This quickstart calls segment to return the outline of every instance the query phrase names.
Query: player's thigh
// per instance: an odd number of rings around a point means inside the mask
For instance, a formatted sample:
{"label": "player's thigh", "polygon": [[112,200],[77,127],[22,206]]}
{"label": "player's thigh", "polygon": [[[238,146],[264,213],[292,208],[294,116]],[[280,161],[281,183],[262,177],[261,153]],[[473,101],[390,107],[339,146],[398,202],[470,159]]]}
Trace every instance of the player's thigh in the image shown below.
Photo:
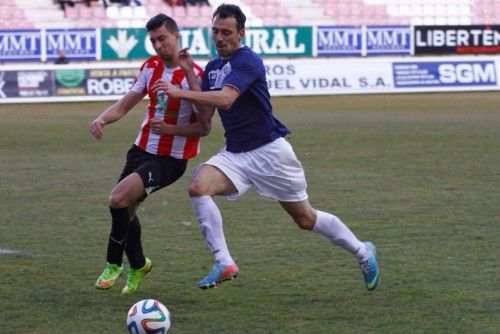
{"label": "player's thigh", "polygon": [[144,192],[144,185],[142,179],[139,174],[134,172],[135,173],[130,174],[124,178],[115,186],[111,192],[109,202],[110,200],[110,206],[116,208],[129,206],[137,202],[143,196]]}
{"label": "player's thigh", "polygon": [[190,196],[211,195],[209,196],[220,195],[228,195],[237,192],[237,189],[229,177],[217,167],[209,164],[205,164],[198,166],[193,176],[193,179],[189,187],[189,192]]}

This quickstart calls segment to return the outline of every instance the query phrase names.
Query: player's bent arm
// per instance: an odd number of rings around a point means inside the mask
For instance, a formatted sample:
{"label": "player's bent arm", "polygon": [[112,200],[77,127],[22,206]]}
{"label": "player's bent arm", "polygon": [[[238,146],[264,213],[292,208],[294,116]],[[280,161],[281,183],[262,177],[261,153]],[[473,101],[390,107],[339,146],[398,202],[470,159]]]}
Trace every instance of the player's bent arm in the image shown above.
{"label": "player's bent arm", "polygon": [[190,101],[196,104],[225,109],[229,109],[241,93],[235,88],[231,86],[222,86],[222,90],[216,91],[204,91],[202,92],[189,90],[191,91],[183,90],[180,94],[180,98]]}
{"label": "player's bent arm", "polygon": [[97,139],[101,139],[103,135],[103,127],[107,124],[112,123],[120,119],[134,107],[137,103],[141,101],[145,94],[137,93],[133,91],[129,91],[126,95],[107,109],[96,118],[90,125],[89,130],[93,136]]}
{"label": "player's bent arm", "polygon": [[100,120],[104,122],[104,124],[109,124],[115,122],[121,118],[125,115],[144,98],[145,94],[143,93],[138,93],[131,90],[119,100],[102,113],[98,118]]}
{"label": "player's bent arm", "polygon": [[[201,91],[201,87],[197,77],[192,67],[191,69],[183,71],[185,72],[187,82],[191,91],[196,91],[200,92]],[[210,112],[212,108],[196,102],[192,102],[195,106],[198,111],[201,112],[210,113]]]}
{"label": "player's bent arm", "polygon": [[210,113],[206,111],[197,113],[197,118],[196,122],[183,125],[173,125],[165,123],[162,118],[155,118],[151,120],[151,128],[154,133],[161,134],[175,135],[179,136],[192,137],[202,137],[207,135],[210,133],[212,126],[211,120],[214,113],[214,109],[212,108]]}

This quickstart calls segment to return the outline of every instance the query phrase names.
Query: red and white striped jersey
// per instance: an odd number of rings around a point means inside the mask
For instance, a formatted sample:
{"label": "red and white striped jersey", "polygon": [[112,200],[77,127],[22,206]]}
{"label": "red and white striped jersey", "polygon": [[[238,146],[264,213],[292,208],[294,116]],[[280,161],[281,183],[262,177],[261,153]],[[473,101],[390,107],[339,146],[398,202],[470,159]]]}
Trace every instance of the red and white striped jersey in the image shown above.
{"label": "red and white striped jersey", "polygon": [[[131,89],[138,93],[147,93],[150,99],[141,128],[134,144],[146,152],[158,155],[166,155],[181,159],[189,159],[196,156],[200,151],[199,137],[190,137],[166,135],[160,135],[156,134],[151,131],[150,122],[155,116],[155,112],[157,104],[157,95],[150,89],[158,79],[169,82],[183,89],[189,89],[189,87],[183,71],[180,67],[170,68],[165,67],[161,58],[157,56],[150,57],[141,67],[140,71]],[[164,113],[164,121],[168,124],[183,125],[196,122],[196,111],[192,103],[183,100],[175,99],[168,99],[167,107]],[[204,71],[197,65],[195,65],[195,74],[200,82]]]}

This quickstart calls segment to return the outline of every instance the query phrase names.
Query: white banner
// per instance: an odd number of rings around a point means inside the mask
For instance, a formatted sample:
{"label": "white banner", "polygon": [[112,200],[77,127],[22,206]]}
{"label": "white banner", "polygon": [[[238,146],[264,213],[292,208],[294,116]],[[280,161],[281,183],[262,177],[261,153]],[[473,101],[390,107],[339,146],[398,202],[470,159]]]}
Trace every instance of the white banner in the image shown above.
{"label": "white banner", "polygon": [[500,90],[500,56],[486,56],[478,57],[450,56],[448,57],[398,57],[335,59],[273,60],[265,60],[268,83],[271,95],[276,96],[303,95],[318,95],[382,93],[417,92],[495,90]]}
{"label": "white banner", "polygon": [[[485,90],[500,90],[500,55],[487,56],[412,57],[341,58],[264,59],[269,89],[272,96],[290,96],[380,93],[467,91]],[[137,69],[142,63],[93,63],[87,64],[53,65],[20,65],[0,66],[0,103],[91,101],[104,100],[117,100],[129,89]],[[197,62],[204,67],[207,62]]]}
{"label": "white banner", "polygon": [[361,59],[330,59],[284,60],[266,60],[265,62],[268,85],[272,96],[300,95],[321,95],[367,93],[384,92],[393,91],[393,81],[390,62],[378,59],[369,66],[365,66],[365,60]]}

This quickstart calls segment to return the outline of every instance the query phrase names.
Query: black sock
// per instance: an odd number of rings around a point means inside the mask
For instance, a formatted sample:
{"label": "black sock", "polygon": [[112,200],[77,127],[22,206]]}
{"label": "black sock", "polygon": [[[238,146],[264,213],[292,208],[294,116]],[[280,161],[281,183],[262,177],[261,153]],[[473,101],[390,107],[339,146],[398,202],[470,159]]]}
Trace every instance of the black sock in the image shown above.
{"label": "black sock", "polygon": [[137,216],[134,216],[133,220],[129,224],[128,236],[125,251],[129,261],[131,268],[138,269],[142,268],[145,264],[145,257],[143,251],[141,240],[141,228],[139,220]]}
{"label": "black sock", "polygon": [[112,225],[110,235],[108,242],[107,257],[107,262],[114,264],[121,265],[123,260],[123,254],[127,240],[127,236],[129,227],[129,218],[128,207],[124,208],[116,209],[110,207],[110,211],[112,218]]}

